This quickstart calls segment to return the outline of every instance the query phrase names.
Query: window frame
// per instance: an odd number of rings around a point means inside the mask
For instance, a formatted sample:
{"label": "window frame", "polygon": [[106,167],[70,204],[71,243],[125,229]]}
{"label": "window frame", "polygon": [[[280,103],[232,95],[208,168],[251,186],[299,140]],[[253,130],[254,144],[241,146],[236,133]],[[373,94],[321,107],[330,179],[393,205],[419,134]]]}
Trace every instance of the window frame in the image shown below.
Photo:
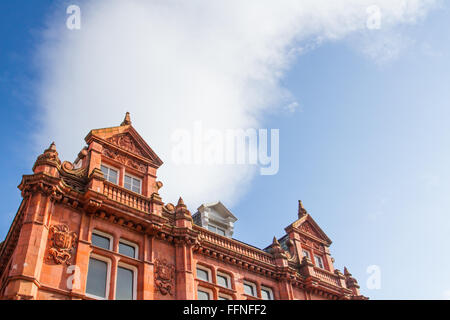
{"label": "window frame", "polygon": [[[116,178],[116,182],[113,182],[109,180],[105,177],[105,180],[116,185],[119,185],[120,177],[120,169],[117,168],[108,164],[102,162],[100,165],[100,171],[102,166],[103,166],[109,169],[109,170],[113,170],[117,172]],[[108,174],[109,176],[109,171]],[[103,174],[103,171],[102,172]]]}
{"label": "window frame", "polygon": [[[118,247],[117,249],[119,254],[123,255],[123,256],[135,259],[138,259],[139,255],[139,245],[137,244],[122,238],[119,239]],[[120,253],[120,245],[121,243],[129,246],[134,248],[135,249],[135,253],[134,257],[131,257],[127,255]]]}
{"label": "window frame", "polygon": [[[226,228],[221,227],[213,223],[208,223],[208,227],[207,225],[208,231],[213,232],[216,234],[220,235],[221,236],[226,236]],[[218,233],[217,231],[218,229],[224,232],[223,233],[223,234]],[[211,227],[213,227],[215,230],[214,231],[209,229]]]}
{"label": "window frame", "polygon": [[115,276],[115,284],[116,284],[114,300],[116,300],[117,290],[117,277],[118,273],[117,271],[119,267],[126,269],[127,269],[133,272],[133,299],[131,300],[137,300],[137,281],[138,271],[137,267],[134,266],[129,264],[124,263],[120,261],[119,261],[117,265],[117,268]]}
{"label": "window frame", "polygon": [[[137,194],[142,195],[142,191],[143,179],[140,177],[136,176],[132,174],[127,171],[124,172],[123,183],[123,187],[127,190],[133,192]],[[125,180],[127,176],[131,178],[139,181],[139,191],[141,192],[136,192],[132,190],[133,186],[133,180],[131,182],[131,190],[125,187]]]}
{"label": "window frame", "polygon": [[[113,251],[113,246],[114,236],[107,233],[101,231],[97,229],[93,229],[91,233],[91,245],[96,248],[102,249],[104,250]],[[107,249],[94,245],[92,241],[92,235],[95,234],[101,237],[104,237],[109,239],[109,249]]]}
{"label": "window frame", "polygon": [[[306,256],[311,260],[311,254],[309,250],[304,248],[302,250],[303,257],[302,258]],[[307,253],[307,255],[303,254],[306,253]]]}
{"label": "window frame", "polygon": [[209,298],[207,301],[212,300],[214,300],[214,295],[212,290],[201,286],[197,286],[196,295],[196,300],[201,301],[203,301],[198,299],[198,292],[200,291],[204,292],[208,294]]}
{"label": "window frame", "polygon": [[94,299],[101,300],[109,300],[110,291],[111,271],[112,262],[110,258],[105,257],[94,253],[91,253],[89,257],[89,263],[91,258],[94,259],[105,262],[107,263],[106,284],[105,293],[105,297],[100,297],[93,294],[88,293],[87,290],[88,278],[89,268],[89,264],[88,266],[88,273],[86,274],[85,293],[86,296]]}
{"label": "window frame", "polygon": [[[316,266],[317,267],[321,269],[325,269],[325,266],[323,258],[320,255],[314,254],[314,263]],[[320,264],[317,263],[317,262],[319,259],[320,263]],[[318,260],[316,259],[318,258]]]}
{"label": "window frame", "polygon": [[269,293],[269,299],[266,299],[269,300],[274,300],[274,296],[273,289],[269,287],[265,286],[261,286],[261,299],[266,300],[262,296],[262,292],[265,291]]}
{"label": "window frame", "polygon": [[[232,296],[228,294],[226,294],[219,292],[218,295],[218,300],[234,300]],[[227,298],[225,299],[220,299],[222,298]]]}
{"label": "window frame", "polygon": [[[228,289],[232,289],[231,277],[230,275],[226,273],[221,271],[217,271],[216,274],[216,283],[219,287]],[[218,278],[219,276],[225,278],[226,278],[227,282],[227,286],[225,287],[219,284],[218,282]]]}
{"label": "window frame", "polygon": [[[197,280],[203,281],[205,282],[212,283],[212,273],[210,269],[209,268],[199,264],[196,265],[196,270],[195,275]],[[207,272],[208,276],[208,280],[204,280],[198,277],[198,273],[197,270],[199,269],[203,271]]]}
{"label": "window frame", "polygon": [[[256,283],[246,280],[244,280],[244,293],[245,295],[258,298],[257,291],[257,287]],[[252,287],[253,294],[249,294],[245,292],[245,285]]]}

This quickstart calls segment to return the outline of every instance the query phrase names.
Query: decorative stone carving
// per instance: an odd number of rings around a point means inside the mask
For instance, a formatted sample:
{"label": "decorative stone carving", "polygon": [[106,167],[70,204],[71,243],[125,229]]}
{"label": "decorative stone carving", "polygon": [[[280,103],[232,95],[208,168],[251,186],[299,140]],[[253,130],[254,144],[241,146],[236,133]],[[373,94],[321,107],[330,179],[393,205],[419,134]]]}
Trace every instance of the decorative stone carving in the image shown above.
{"label": "decorative stone carving", "polygon": [[76,245],[77,235],[75,232],[70,232],[68,225],[54,225],[50,227],[50,241],[49,258],[53,259],[56,264],[63,264],[70,265],[70,260]]}
{"label": "decorative stone carving", "polygon": [[173,295],[174,280],[175,272],[175,266],[167,263],[166,259],[161,260],[157,259],[155,263],[155,282],[156,286],[162,295]]}
{"label": "decorative stone carving", "polygon": [[121,163],[128,166],[140,171],[146,174],[147,166],[126,156],[122,154],[118,151],[114,151],[104,147],[103,150],[103,155],[104,155]]}
{"label": "decorative stone carving", "polygon": [[108,141],[128,151],[138,155],[142,156],[142,152],[139,147],[138,148],[130,135],[126,134],[122,134],[120,135],[115,135],[109,138],[108,137]]}

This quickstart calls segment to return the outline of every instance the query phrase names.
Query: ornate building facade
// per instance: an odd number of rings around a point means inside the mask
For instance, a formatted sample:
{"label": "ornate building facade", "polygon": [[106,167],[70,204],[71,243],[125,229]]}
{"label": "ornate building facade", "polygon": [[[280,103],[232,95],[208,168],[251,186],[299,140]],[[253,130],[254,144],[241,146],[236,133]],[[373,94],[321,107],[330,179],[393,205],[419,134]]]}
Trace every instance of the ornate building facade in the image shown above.
{"label": "ornate building facade", "polygon": [[5,240],[0,245],[0,299],[143,299],[148,300],[167,299],[225,299],[248,300],[277,299],[367,299],[359,293],[358,283],[345,268],[343,273],[334,268],[329,249],[331,241],[299,202],[298,219],[285,228],[286,234],[280,239],[274,238],[271,245],[264,249],[259,249],[232,238],[233,226],[237,218],[220,202],[201,206],[193,216],[181,198],[176,205],[164,203],[159,194],[162,183],[157,180],[157,170],[163,162],[134,129],[128,113],[120,126],[90,131],[85,139],[87,146],[83,148],[74,162],[61,162],[54,143],[38,157],[33,167],[33,174],[24,176],[19,186],[23,199]]}

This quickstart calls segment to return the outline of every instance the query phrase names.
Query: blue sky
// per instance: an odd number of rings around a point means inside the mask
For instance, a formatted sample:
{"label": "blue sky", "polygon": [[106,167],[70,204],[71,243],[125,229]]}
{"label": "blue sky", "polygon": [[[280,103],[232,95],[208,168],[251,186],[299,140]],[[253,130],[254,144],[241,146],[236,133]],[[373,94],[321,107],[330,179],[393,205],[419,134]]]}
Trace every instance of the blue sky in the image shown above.
{"label": "blue sky", "polygon": [[[450,63],[449,6],[428,12],[427,17],[412,25],[403,25],[394,30],[406,44],[396,57],[382,62],[363,53],[359,34],[334,41],[328,41],[298,56],[285,72],[281,84],[301,106],[294,114],[285,110],[262,113],[262,128],[280,128],[280,170],[275,176],[255,176],[230,209],[237,217],[235,238],[260,247],[267,246],[274,235],[281,237],[285,227],[296,219],[297,199],[302,199],[307,210],[333,241],[331,252],[336,261],[335,266],[342,270],[345,264],[359,281],[363,293],[373,299],[442,299],[450,289],[450,258],[446,251],[450,243],[450,169],[450,125]],[[2,1],[0,5],[0,97],[2,113],[1,135],[3,152],[0,158],[3,202],[0,218],[0,238],[4,238],[21,200],[17,187],[23,174],[29,174],[37,154],[35,135],[43,125],[41,117],[46,114],[36,93],[44,71],[35,54],[42,43],[42,31],[47,25],[49,16],[65,16],[64,11],[55,11],[53,1],[36,1]],[[371,290],[366,287],[367,266],[378,265],[381,270],[381,290]],[[79,129],[75,126],[70,133],[80,146],[86,132],[82,124]],[[111,117],[118,120],[87,127],[102,127],[119,123],[123,115],[120,111]],[[152,146],[152,136],[144,136]],[[52,141],[40,141],[45,146]],[[75,152],[67,160],[75,159]]]}

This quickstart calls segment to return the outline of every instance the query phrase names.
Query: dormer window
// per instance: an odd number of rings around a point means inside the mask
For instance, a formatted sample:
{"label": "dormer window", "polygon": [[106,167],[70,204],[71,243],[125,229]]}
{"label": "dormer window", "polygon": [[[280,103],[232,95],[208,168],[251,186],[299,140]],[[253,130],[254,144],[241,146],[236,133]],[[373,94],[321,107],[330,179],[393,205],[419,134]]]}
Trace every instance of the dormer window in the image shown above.
{"label": "dormer window", "polygon": [[142,182],[141,179],[134,177],[130,175],[126,174],[125,176],[124,183],[124,187],[129,190],[134,192],[137,193],[141,194],[141,186]]}
{"label": "dormer window", "polygon": [[202,227],[219,235],[228,237],[232,237],[234,228],[234,224],[237,220],[237,218],[220,202],[209,204],[204,204],[199,207],[197,212],[193,215],[193,219],[194,223]]}
{"label": "dormer window", "polygon": [[112,168],[103,164],[101,166],[101,170],[103,173],[106,180],[112,183],[117,184],[118,182],[118,170]]}

